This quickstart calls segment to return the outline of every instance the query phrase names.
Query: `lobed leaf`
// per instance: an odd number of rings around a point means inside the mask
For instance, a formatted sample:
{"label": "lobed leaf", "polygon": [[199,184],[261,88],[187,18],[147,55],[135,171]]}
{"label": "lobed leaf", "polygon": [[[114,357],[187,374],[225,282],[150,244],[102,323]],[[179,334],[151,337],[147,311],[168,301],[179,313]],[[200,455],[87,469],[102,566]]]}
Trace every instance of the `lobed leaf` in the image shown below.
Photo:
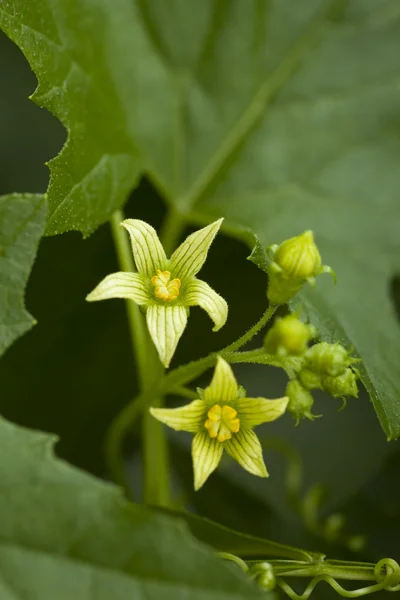
{"label": "lobed leaf", "polygon": [[54,437],[42,433],[24,429],[0,420],[0,452],[8,458],[0,463],[2,490],[0,497],[0,583],[1,599],[12,600],[16,597],[45,600],[93,600],[117,600],[131,598],[138,600],[205,600],[211,597],[220,600],[263,599],[265,595],[237,569],[220,560],[192,538],[185,526],[170,517],[155,514],[150,509],[127,503],[117,488],[93,478],[57,459],[53,454]]}
{"label": "lobed leaf", "polygon": [[27,280],[33,264],[39,243],[45,227],[46,211],[46,203],[44,197],[40,195],[18,194],[0,196],[0,356],[19,337],[28,331],[35,324],[35,320],[27,311],[24,306],[24,296]]}

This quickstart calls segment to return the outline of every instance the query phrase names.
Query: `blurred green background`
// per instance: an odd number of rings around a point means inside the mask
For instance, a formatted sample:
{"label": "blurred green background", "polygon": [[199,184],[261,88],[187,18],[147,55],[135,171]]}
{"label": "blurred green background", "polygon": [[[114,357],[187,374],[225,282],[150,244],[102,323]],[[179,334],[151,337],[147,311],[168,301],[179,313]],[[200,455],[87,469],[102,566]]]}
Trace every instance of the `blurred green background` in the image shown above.
{"label": "blurred green background", "polygon": [[[387,443],[367,396],[363,391],[358,399],[351,399],[344,411],[338,412],[341,403],[321,394],[315,410],[324,414],[322,419],[295,427],[289,415],[259,431],[266,445],[265,457],[271,476],[269,480],[256,480],[228,460],[204,489],[194,495],[189,450],[190,437],[170,435],[176,497],[187,507],[239,530],[326,552],[330,557],[355,560],[375,560],[388,555],[400,561],[398,542],[400,531],[400,442]],[[113,301],[91,305],[85,303],[84,297],[104,275],[117,269],[109,228],[106,224],[85,241],[75,232],[42,241],[26,294],[26,305],[39,324],[10,349],[0,363],[1,413],[14,422],[59,434],[58,454],[67,460],[99,476],[105,476],[102,443],[107,426],[120,409],[136,393],[136,378],[131,355],[123,301]],[[0,34],[0,193],[19,192],[45,192],[49,174],[45,162],[57,154],[65,139],[65,131],[58,121],[27,99],[36,86],[36,80],[22,54],[4,35]],[[223,346],[234,339],[256,320],[264,310],[266,281],[262,272],[246,260],[248,248],[236,241],[219,235],[201,276],[228,300],[230,307],[229,327],[213,335],[207,315],[195,308],[174,360],[174,366]],[[315,495],[309,494],[310,521],[307,525],[288,502],[286,480],[288,461],[285,451],[302,462],[300,493],[304,495],[314,485],[324,486],[324,497],[312,512],[312,501]],[[141,218],[159,228],[164,214],[163,201],[147,181],[142,181],[126,206],[126,216]],[[271,368],[266,379],[261,367],[241,366],[235,369],[240,382],[251,395],[281,396],[285,387],[285,377]],[[127,467],[133,488],[140,493],[140,426],[127,449]],[[252,290],[251,302],[238,294],[228,263],[235,266],[236,278],[243,278]],[[326,518],[339,513],[341,530],[327,527]],[[366,540],[356,552],[348,548],[357,546],[358,536]],[[312,596],[326,597],[327,590],[322,588]]]}

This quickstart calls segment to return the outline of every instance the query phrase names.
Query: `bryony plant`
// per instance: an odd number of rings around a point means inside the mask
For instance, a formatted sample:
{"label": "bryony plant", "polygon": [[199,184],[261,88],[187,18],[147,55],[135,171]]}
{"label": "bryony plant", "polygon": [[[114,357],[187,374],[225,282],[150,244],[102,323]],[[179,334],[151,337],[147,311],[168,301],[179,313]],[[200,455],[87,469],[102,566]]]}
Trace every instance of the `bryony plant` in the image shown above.
{"label": "bryony plant", "polygon": [[153,416],[173,429],[186,431],[195,434],[192,444],[192,456],[194,471],[194,486],[197,491],[218,466],[224,450],[246,470],[252,474],[261,477],[267,477],[268,473],[263,459],[261,443],[252,429],[258,425],[275,420],[285,412],[289,400],[287,397],[271,400],[263,398],[245,398],[245,391],[237,382],[230,366],[222,357],[218,358],[211,384],[203,390],[198,390],[201,397],[182,407],[173,409],[151,408],[150,411]]}
{"label": "bryony plant", "polygon": [[137,273],[118,272],[107,275],[87,297],[88,302],[114,298],[122,298],[130,300],[144,308],[149,332],[164,366],[168,368],[180,338],[186,326],[189,313],[189,307],[197,305],[206,311],[214,323],[213,331],[217,331],[227,322],[228,306],[225,300],[206,283],[196,277],[205,262],[209,248],[222,223],[222,218],[188,236],[168,259],[156,232],[148,223],[135,219],[126,219],[121,224],[129,232]]}

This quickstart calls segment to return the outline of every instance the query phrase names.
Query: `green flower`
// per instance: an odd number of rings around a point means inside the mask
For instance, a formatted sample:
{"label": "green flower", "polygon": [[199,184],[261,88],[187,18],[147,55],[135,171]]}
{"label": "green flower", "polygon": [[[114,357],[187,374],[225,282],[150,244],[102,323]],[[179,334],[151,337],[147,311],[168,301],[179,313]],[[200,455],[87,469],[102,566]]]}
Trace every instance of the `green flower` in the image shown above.
{"label": "green flower", "polygon": [[188,236],[168,260],[155,229],[142,220],[127,219],[120,224],[127,229],[130,236],[137,273],[119,272],[108,275],[100,283],[87,297],[88,302],[114,298],[129,299],[145,309],[147,325],[152,339],[158,351],[161,362],[168,367],[187,322],[190,306],[198,305],[206,311],[214,323],[213,331],[218,331],[227,321],[228,307],[226,301],[220,296],[205,282],[196,278],[206,259],[209,248],[221,225],[223,219],[218,220]]}
{"label": "green flower", "polygon": [[260,477],[267,477],[268,473],[263,459],[261,445],[258,438],[252,429],[257,425],[275,420],[285,412],[288,402],[288,397],[271,400],[260,398],[243,398],[245,392],[237,383],[230,365],[219,356],[211,384],[200,393],[201,397],[187,405],[173,409],[150,408],[150,412],[155,418],[176,430],[182,430],[195,434],[192,443],[192,455],[194,470],[194,486],[197,491],[217,467],[221,459],[224,450],[249,472]]}

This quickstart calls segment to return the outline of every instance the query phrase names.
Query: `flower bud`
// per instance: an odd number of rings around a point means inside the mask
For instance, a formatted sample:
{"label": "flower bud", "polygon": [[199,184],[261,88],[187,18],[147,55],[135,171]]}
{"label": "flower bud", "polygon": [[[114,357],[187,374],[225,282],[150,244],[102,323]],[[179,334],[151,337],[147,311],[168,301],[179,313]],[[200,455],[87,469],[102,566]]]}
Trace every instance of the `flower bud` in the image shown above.
{"label": "flower bud", "polygon": [[314,241],[313,231],[305,231],[303,234],[289,239],[283,242],[278,248],[273,259],[285,274],[287,278],[296,279],[300,279],[304,281],[311,277],[315,277],[319,272],[321,268],[321,257],[317,247]]}
{"label": "flower bud", "polygon": [[317,389],[322,389],[321,376],[317,373],[306,368],[303,368],[299,373],[298,377],[299,377],[300,381],[304,387],[308,390]]}
{"label": "flower bud", "polygon": [[293,378],[288,384],[286,388],[285,395],[289,397],[289,401],[287,409],[296,420],[296,425],[302,417],[312,420],[318,415],[313,415],[311,411],[314,401],[314,400],[310,392],[297,380]]}
{"label": "flower bud", "polygon": [[323,389],[328,393],[335,398],[339,397],[342,398],[349,396],[358,397],[357,378],[356,374],[351,368],[346,368],[344,372],[340,375],[335,377],[331,376],[322,376],[321,381]]}
{"label": "flower bud", "polygon": [[282,318],[277,318],[265,337],[264,342],[264,347],[267,353],[279,356],[296,355],[302,355],[307,349],[309,341],[316,335],[316,329],[311,325],[305,324],[294,315],[288,315]]}
{"label": "flower bud", "polygon": [[309,230],[298,236],[288,239],[278,246],[277,245],[271,246],[267,249],[271,262],[268,267],[269,281],[269,285],[267,295],[271,304],[277,305],[287,303],[290,299],[296,295],[306,281],[314,284],[314,279],[319,273],[329,272],[334,274],[331,268],[321,264],[321,257],[318,249],[314,241],[313,232]]}
{"label": "flower bud", "polygon": [[312,371],[321,375],[336,377],[344,373],[347,367],[358,360],[350,356],[348,352],[343,346],[338,343],[332,344],[325,342],[320,343],[316,344],[308,350],[305,356],[306,362],[306,367]]}

